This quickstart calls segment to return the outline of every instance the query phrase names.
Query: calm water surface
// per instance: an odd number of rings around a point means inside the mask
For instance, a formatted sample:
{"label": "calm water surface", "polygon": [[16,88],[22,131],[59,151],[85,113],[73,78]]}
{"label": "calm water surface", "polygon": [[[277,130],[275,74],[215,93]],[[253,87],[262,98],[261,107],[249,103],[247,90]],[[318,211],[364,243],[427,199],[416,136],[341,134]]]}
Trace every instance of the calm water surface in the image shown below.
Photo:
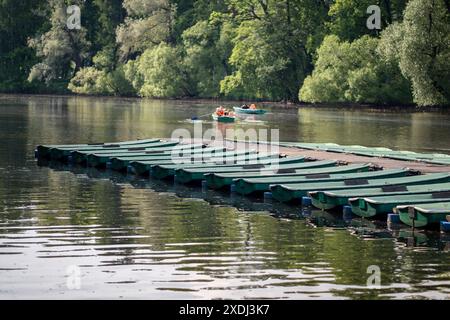
{"label": "calm water surface", "polygon": [[[260,201],[161,182],[153,182],[95,170],[37,166],[33,152],[36,145],[43,143],[58,144],[126,140],[155,137],[169,137],[175,128],[194,129],[187,119],[211,113],[212,105],[193,103],[82,98],[9,97],[0,98],[0,298],[59,298],[220,299],[226,298],[329,299],[424,298],[448,299],[450,295],[450,236],[432,232],[413,232],[409,229],[388,230],[383,221],[343,220],[341,215],[299,209]],[[271,113],[262,117],[249,117],[234,125],[239,128],[280,128],[280,140],[382,146],[417,151],[450,152],[450,114],[409,112],[401,114],[382,111],[302,108],[289,110],[270,108]],[[381,269],[381,288],[367,288],[367,268],[374,265]],[[205,129],[214,126],[205,116]]]}

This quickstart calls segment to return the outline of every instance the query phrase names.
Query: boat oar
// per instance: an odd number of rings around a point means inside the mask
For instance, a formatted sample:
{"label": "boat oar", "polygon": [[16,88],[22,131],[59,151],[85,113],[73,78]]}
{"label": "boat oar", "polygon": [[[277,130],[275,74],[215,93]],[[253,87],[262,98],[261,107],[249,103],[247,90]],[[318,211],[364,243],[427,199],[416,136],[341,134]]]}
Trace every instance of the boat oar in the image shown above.
{"label": "boat oar", "polygon": [[208,113],[200,116],[195,116],[191,117],[191,119],[192,121],[199,120],[199,119],[204,117],[212,115],[210,114],[212,113]]}

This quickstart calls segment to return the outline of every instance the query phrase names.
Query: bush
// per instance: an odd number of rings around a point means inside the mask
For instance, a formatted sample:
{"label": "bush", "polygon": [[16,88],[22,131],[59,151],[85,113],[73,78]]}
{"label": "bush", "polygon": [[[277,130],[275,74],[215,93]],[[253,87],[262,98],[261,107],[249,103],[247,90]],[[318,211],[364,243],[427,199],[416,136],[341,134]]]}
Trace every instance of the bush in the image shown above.
{"label": "bush", "polygon": [[100,95],[107,94],[112,94],[113,92],[108,85],[108,79],[106,72],[98,70],[93,67],[87,67],[81,69],[71,80],[68,86],[69,90],[75,93],[82,94]]}

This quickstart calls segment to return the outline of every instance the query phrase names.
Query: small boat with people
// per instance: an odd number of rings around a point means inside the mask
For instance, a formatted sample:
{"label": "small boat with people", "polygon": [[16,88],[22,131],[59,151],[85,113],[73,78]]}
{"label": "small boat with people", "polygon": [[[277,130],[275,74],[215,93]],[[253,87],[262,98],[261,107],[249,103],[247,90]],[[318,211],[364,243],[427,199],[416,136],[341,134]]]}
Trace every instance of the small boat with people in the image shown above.
{"label": "small boat with people", "polygon": [[265,114],[266,112],[266,110],[260,109],[259,110],[255,104],[251,104],[249,107],[247,104],[245,104],[240,107],[235,107],[233,108],[235,112],[239,113],[250,114]]}
{"label": "small boat with people", "polygon": [[230,123],[235,121],[236,117],[235,113],[232,111],[227,109],[222,106],[221,106],[216,109],[216,110],[212,115],[213,120],[216,121],[226,123]]}

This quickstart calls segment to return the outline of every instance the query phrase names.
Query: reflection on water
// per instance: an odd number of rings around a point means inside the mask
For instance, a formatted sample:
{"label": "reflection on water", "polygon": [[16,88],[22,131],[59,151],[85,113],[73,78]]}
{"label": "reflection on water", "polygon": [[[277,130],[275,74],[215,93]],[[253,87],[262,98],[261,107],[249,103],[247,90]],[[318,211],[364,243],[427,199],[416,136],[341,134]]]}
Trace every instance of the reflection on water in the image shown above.
{"label": "reflection on water", "polygon": [[[181,125],[193,130],[185,119],[207,113],[213,106],[176,102],[76,98],[0,98],[0,281],[0,298],[148,298],[152,299],[185,298],[197,299],[210,298],[448,298],[450,294],[450,236],[432,232],[413,232],[409,229],[388,229],[384,222],[344,218],[340,212],[329,213],[278,204],[168,183],[147,181],[91,169],[37,166],[33,156],[34,146],[40,143],[68,143],[123,140],[147,137],[165,137]],[[405,115],[390,113],[307,108],[298,111],[272,108],[271,113],[261,118],[264,123],[236,123],[237,128],[255,127],[280,128],[281,140],[323,141],[351,144],[379,145],[414,150],[431,149],[438,151],[450,149],[449,132],[450,116],[443,114],[412,113]],[[376,264],[381,268],[381,289],[367,288],[367,267]],[[69,286],[78,275],[80,280],[80,289]],[[205,120],[205,127],[214,125]]]}

